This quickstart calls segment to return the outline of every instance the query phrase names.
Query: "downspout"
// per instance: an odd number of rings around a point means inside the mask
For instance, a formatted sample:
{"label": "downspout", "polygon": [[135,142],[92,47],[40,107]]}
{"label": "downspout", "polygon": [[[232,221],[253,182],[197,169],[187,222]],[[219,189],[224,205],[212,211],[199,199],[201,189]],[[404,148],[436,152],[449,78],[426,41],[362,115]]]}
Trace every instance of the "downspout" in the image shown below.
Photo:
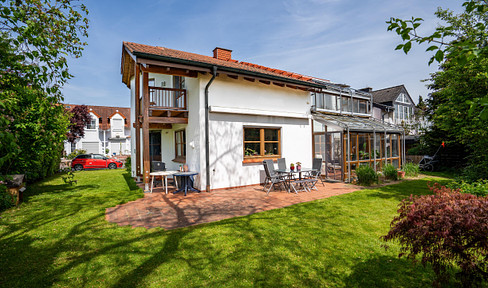
{"label": "downspout", "polygon": [[205,142],[206,172],[206,192],[210,192],[210,171],[209,165],[210,167],[209,152],[209,98],[208,94],[209,88],[212,83],[216,77],[217,70],[217,66],[212,66],[212,77],[209,81],[205,87]]}

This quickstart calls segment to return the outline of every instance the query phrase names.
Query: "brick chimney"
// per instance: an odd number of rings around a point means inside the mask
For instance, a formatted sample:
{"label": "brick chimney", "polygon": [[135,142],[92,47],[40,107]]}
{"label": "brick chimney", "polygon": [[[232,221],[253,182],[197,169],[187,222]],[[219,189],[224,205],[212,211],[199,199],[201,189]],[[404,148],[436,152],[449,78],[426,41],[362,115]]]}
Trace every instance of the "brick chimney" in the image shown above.
{"label": "brick chimney", "polygon": [[222,60],[227,61],[231,60],[231,56],[232,50],[216,47],[213,51],[213,56],[214,58]]}

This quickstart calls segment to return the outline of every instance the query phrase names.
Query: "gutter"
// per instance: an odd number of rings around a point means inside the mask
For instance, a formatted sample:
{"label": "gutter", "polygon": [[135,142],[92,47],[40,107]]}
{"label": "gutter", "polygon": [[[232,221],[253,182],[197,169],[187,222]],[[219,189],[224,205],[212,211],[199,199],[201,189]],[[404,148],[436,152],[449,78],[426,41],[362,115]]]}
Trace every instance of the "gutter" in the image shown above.
{"label": "gutter", "polygon": [[205,87],[205,143],[206,173],[206,192],[210,192],[210,171],[209,165],[210,167],[209,152],[209,98],[209,94],[208,94],[210,86],[216,77],[217,71],[217,66],[212,66],[212,77],[209,81]]}

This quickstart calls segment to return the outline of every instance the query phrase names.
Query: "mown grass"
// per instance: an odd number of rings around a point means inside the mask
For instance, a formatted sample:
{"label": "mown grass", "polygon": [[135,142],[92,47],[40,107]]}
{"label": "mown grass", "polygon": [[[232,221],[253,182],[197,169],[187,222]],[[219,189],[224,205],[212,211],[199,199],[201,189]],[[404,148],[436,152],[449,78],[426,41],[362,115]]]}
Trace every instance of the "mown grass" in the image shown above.
{"label": "mown grass", "polygon": [[[0,216],[0,286],[7,287],[252,287],[430,287],[433,279],[432,270],[398,258],[398,246],[392,244],[389,250],[385,250],[379,237],[386,234],[400,200],[412,194],[428,194],[427,183],[431,178],[408,181],[395,185],[361,191],[312,202],[197,226],[173,230],[121,227],[105,221],[105,209],[144,196],[124,170],[101,170],[76,172],[77,186],[66,186],[58,175],[30,187],[27,192],[26,202],[19,207],[3,212]],[[445,182],[449,180],[437,178],[435,182]]]}

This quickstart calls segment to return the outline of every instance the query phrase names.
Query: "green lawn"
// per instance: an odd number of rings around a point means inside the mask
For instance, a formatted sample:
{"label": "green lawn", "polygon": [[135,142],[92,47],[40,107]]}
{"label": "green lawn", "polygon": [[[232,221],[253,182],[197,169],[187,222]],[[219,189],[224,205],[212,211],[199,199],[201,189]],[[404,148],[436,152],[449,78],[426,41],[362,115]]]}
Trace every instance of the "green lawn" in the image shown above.
{"label": "green lawn", "polygon": [[301,287],[430,287],[433,277],[432,271],[398,258],[398,247],[394,245],[386,252],[378,238],[386,233],[400,200],[411,194],[428,194],[427,181],[445,182],[449,180],[439,178],[408,181],[396,185],[361,191],[312,202],[203,225],[174,230],[121,227],[105,221],[105,208],[143,197],[143,193],[123,170],[102,170],[76,172],[77,185],[69,188],[58,175],[28,188],[25,202],[19,207],[0,213],[0,287],[181,287],[196,286],[221,287],[282,286]]}

